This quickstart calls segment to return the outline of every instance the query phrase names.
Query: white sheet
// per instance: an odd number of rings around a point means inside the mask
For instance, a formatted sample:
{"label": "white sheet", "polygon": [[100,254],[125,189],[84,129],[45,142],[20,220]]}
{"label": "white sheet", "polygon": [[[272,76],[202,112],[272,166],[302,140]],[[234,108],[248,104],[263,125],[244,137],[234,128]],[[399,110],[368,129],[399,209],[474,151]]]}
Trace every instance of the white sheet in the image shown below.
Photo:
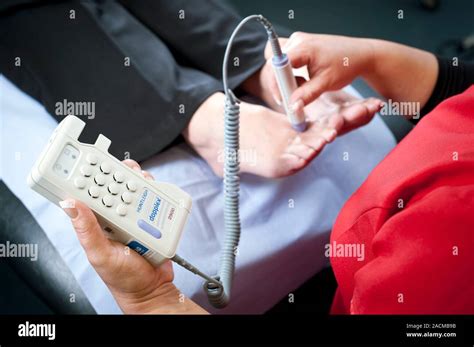
{"label": "white sheet", "polygon": [[[326,148],[310,166],[298,174],[286,179],[269,180],[249,175],[242,176],[241,210],[242,232],[231,304],[225,310],[215,310],[208,305],[202,289],[201,279],[175,265],[175,283],[185,294],[212,312],[219,313],[262,313],[327,265],[323,250],[335,217],[345,201],[363,181],[371,170],[395,145],[394,138],[380,118],[376,117],[369,125],[338,139]],[[64,213],[58,208],[28,188],[25,181],[27,174],[56,125],[55,121],[40,104],[19,90],[1,75],[0,78],[1,150],[1,178],[35,217],[74,274],[85,293],[98,313],[117,313],[121,312],[107,288],[89,264]],[[197,157],[184,145],[179,145],[142,164],[156,179],[177,184],[193,196],[193,209],[179,248],[178,253],[209,274],[215,274],[218,268],[220,244],[223,238],[222,181],[213,174],[204,161]],[[342,161],[343,154],[349,152],[350,160]],[[357,94],[351,86],[346,91]],[[294,202],[294,207],[290,208],[290,200]]]}

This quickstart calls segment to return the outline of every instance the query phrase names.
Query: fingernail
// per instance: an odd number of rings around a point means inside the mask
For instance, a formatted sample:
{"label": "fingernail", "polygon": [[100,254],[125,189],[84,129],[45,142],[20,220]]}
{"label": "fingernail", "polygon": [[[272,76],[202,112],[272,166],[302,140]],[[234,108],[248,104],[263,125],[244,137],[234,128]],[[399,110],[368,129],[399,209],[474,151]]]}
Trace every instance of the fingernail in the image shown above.
{"label": "fingernail", "polygon": [[303,100],[299,99],[293,103],[290,107],[291,111],[295,113],[302,109],[304,106]]}
{"label": "fingernail", "polygon": [[368,107],[369,111],[372,112],[376,112],[378,109],[379,108],[377,104],[369,104]]}
{"label": "fingernail", "polygon": [[134,165],[133,170],[140,172],[141,171],[140,167],[136,166],[135,167]]}
{"label": "fingernail", "polygon": [[375,100],[375,101],[369,104],[369,109],[371,112],[375,112],[379,110],[382,106],[382,102],[379,100]]}
{"label": "fingernail", "polygon": [[59,204],[60,206],[68,216],[72,219],[76,218],[78,214],[77,208],[75,206],[75,200],[71,199],[65,199],[67,200],[60,201]]}

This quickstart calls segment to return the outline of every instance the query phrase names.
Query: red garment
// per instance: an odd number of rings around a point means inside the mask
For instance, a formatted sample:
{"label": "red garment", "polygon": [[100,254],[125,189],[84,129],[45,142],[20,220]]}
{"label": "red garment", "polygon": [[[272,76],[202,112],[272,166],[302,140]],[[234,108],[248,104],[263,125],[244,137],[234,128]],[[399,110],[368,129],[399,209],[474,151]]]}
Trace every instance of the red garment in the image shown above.
{"label": "red garment", "polygon": [[338,217],[331,235],[331,245],[365,245],[365,258],[361,262],[355,257],[331,256],[331,263],[339,286],[332,307],[332,314],[474,314],[474,85],[466,91],[446,100],[429,114],[425,116],[409,135],[376,167],[365,182],[346,203]]}

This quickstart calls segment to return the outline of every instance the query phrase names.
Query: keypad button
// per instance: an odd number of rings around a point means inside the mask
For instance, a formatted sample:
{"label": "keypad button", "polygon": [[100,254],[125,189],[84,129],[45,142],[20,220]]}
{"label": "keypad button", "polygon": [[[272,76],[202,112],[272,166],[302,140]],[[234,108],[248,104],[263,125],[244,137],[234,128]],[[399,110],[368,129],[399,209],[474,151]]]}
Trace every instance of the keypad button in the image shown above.
{"label": "keypad button", "polygon": [[97,198],[99,195],[100,191],[98,187],[96,186],[91,186],[88,191],[89,195],[94,198]]}
{"label": "keypad button", "polygon": [[91,167],[87,166],[83,165],[85,166],[81,166],[80,171],[83,175],[83,176],[88,177],[90,177],[92,173],[92,171]]}
{"label": "keypad button", "polygon": [[128,190],[132,192],[135,192],[137,189],[137,183],[136,185],[135,181],[128,181],[126,184]]}
{"label": "keypad button", "polygon": [[80,188],[78,189],[83,189],[85,187],[86,183],[85,179],[82,177],[77,177],[74,179],[74,183],[75,187]]}
{"label": "keypad button", "polygon": [[108,187],[108,191],[113,195],[117,195],[118,194],[120,190],[120,186],[119,185],[115,183],[110,183]]}
{"label": "keypad button", "polygon": [[103,186],[104,185],[106,180],[105,176],[101,174],[97,174],[94,178],[95,183],[100,186]]}
{"label": "keypad button", "polygon": [[126,204],[130,204],[131,203],[133,199],[132,194],[128,192],[124,192],[121,197],[122,201],[126,203]]}
{"label": "keypad button", "polygon": [[123,183],[125,178],[123,173],[119,171],[118,171],[116,172],[115,172],[113,176],[114,180],[118,183]]}
{"label": "keypad button", "polygon": [[105,195],[102,199],[102,203],[107,207],[112,207],[114,203],[114,198],[110,195]]}
{"label": "keypad button", "polygon": [[122,204],[119,204],[116,209],[117,214],[119,214],[121,216],[125,216],[127,213],[127,209],[126,205]]}
{"label": "keypad button", "polygon": [[100,166],[101,171],[105,174],[109,174],[111,171],[111,165],[107,162],[103,162]]}
{"label": "keypad button", "polygon": [[98,161],[98,160],[97,156],[96,156],[92,154],[87,154],[86,159],[87,162],[91,165],[96,165]]}

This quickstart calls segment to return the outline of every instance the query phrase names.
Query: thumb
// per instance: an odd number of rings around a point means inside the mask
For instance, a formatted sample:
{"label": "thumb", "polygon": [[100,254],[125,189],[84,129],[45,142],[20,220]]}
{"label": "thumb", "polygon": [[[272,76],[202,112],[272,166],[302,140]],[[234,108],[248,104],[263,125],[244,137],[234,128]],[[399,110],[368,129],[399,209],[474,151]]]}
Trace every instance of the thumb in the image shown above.
{"label": "thumb", "polygon": [[89,260],[93,266],[102,265],[109,257],[110,251],[112,247],[111,243],[103,233],[95,215],[93,213],[91,209],[81,202],[72,199],[68,199],[60,202],[60,205],[71,219],[72,224],[76,232],[78,239],[85,251]]}

